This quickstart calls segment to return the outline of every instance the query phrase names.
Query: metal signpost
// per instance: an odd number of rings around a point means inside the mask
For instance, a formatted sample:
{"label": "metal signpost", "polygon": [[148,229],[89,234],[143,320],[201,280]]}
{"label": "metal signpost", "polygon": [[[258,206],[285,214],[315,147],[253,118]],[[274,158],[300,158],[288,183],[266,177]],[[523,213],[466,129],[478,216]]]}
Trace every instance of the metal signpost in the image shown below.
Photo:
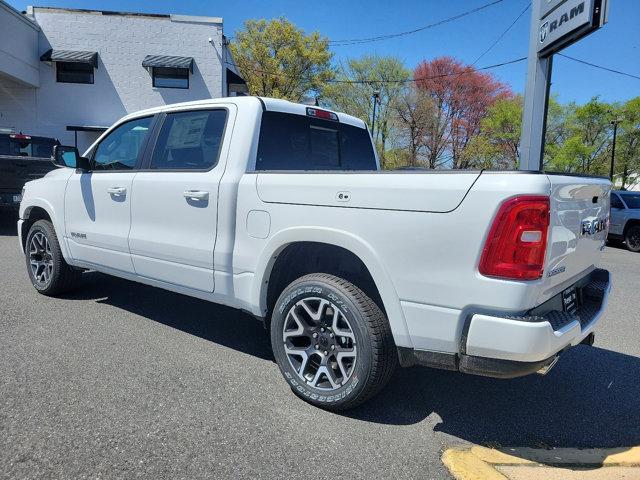
{"label": "metal signpost", "polygon": [[575,42],[606,24],[609,0],[532,0],[532,15],[528,56],[527,82],[525,92],[520,154],[520,170],[540,170],[542,165],[546,119],[552,67],[553,54]]}

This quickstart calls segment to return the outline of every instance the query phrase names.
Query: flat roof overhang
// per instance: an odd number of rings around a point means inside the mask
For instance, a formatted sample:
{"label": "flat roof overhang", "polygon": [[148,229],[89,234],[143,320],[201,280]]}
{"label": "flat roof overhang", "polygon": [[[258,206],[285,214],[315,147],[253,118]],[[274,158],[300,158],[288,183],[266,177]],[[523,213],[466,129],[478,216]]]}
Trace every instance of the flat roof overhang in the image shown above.
{"label": "flat roof overhang", "polygon": [[192,74],[193,70],[193,64],[194,60],[193,57],[170,56],[166,55],[146,55],[141,65],[146,68],[152,67],[163,68],[173,68],[188,69]]}
{"label": "flat roof overhang", "polygon": [[43,61],[58,62],[77,63],[90,65],[97,69],[98,64],[97,60],[98,56],[98,52],[62,50],[50,49],[40,56],[40,60]]}
{"label": "flat roof overhang", "polygon": [[71,131],[78,132],[78,131],[85,132],[102,132],[106,131],[109,127],[97,126],[75,126],[69,125],[65,127],[67,131]]}

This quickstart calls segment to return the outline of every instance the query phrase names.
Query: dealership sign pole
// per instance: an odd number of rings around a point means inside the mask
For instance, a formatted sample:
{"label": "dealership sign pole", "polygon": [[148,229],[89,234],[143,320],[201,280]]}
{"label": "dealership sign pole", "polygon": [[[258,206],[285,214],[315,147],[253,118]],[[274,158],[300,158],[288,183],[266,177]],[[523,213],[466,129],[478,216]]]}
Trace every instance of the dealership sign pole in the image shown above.
{"label": "dealership sign pole", "polygon": [[523,120],[520,147],[520,170],[539,170],[542,166],[545,130],[552,66],[553,54],[593,32],[606,23],[609,0],[533,0],[528,58],[527,81],[525,91]]}

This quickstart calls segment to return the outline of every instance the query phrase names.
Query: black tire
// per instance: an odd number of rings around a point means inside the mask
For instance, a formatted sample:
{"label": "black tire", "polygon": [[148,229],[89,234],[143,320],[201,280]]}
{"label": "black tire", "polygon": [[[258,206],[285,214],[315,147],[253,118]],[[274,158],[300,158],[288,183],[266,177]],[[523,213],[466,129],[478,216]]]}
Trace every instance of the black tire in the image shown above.
{"label": "black tire", "polygon": [[[70,267],[63,258],[58,239],[53,226],[51,222],[47,220],[38,220],[31,227],[27,235],[25,246],[25,257],[28,274],[31,281],[35,289],[40,293],[44,295],[51,296],[57,295],[71,290],[76,284],[79,279],[81,272]],[[39,239],[43,236],[47,240],[50,253],[40,254],[40,258],[44,257],[47,261],[51,261],[50,273],[46,279],[37,278],[31,263],[33,257],[30,253],[32,241],[37,234]]]}
{"label": "black tire", "polygon": [[[286,287],[276,302],[271,319],[271,342],[275,359],[284,377],[290,385],[294,393],[307,402],[325,409],[335,411],[350,409],[357,406],[374,396],[387,384],[398,364],[397,352],[388,321],[376,303],[357,287],[344,279],[328,274],[310,274],[297,279]],[[300,308],[302,299],[314,303],[314,298],[327,300],[330,306],[325,308],[323,316],[333,319],[334,307],[340,311],[347,326],[353,334],[354,344],[357,348],[357,355],[351,368],[349,376],[341,376],[342,381],[328,390],[310,385],[311,380],[305,380],[293,366],[285,350],[284,330],[286,321],[291,322],[289,313],[292,308]],[[321,322],[328,324],[324,318],[317,322],[307,319],[314,333],[322,336],[328,333],[319,333]],[[349,340],[337,333],[333,339],[336,344]],[[331,362],[336,372],[342,372],[348,369],[336,369],[337,362]],[[343,345],[333,345],[337,351]],[[314,345],[308,346],[313,351]],[[312,369],[314,364],[309,360]],[[310,338],[311,343],[317,341]],[[324,311],[318,307],[318,312]]]}
{"label": "black tire", "polygon": [[640,225],[631,225],[626,231],[625,236],[625,240],[626,246],[629,251],[636,252],[640,252]]}

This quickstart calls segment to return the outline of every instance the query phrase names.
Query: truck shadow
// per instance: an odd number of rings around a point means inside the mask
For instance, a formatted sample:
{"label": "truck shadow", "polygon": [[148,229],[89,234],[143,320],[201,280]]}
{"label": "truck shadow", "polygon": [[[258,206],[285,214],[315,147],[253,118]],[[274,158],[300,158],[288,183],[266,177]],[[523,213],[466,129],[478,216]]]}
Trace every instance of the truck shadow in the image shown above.
{"label": "truck shadow", "polygon": [[273,360],[269,340],[265,330],[260,322],[242,311],[153,287],[94,272],[84,272],[81,288],[62,297],[71,300],[90,300],[114,306],[184,332],[265,360]]}
{"label": "truck shadow", "polygon": [[[615,448],[640,444],[640,358],[596,347],[578,346],[565,353],[556,366],[545,377],[536,375],[510,380],[499,380],[419,367],[398,370],[390,383],[379,395],[363,405],[342,415],[361,421],[387,425],[408,426],[440,419],[432,429],[452,436],[451,445],[460,440],[493,447],[534,447]],[[91,300],[111,305],[207,340],[268,361],[273,361],[268,337],[261,324],[246,313],[182,295],[96,273],[88,272],[82,289],[64,297],[70,300]],[[274,376],[279,375],[274,364]]]}
{"label": "truck shadow", "polygon": [[613,448],[639,445],[640,438],[640,358],[596,347],[577,346],[564,354],[556,366],[545,377],[536,375],[510,380],[500,380],[417,367],[399,370],[388,387],[378,396],[365,405],[346,413],[350,417],[383,424],[410,425],[421,421],[433,413],[441,419],[433,429],[466,441],[494,448],[509,447],[566,448]]}

